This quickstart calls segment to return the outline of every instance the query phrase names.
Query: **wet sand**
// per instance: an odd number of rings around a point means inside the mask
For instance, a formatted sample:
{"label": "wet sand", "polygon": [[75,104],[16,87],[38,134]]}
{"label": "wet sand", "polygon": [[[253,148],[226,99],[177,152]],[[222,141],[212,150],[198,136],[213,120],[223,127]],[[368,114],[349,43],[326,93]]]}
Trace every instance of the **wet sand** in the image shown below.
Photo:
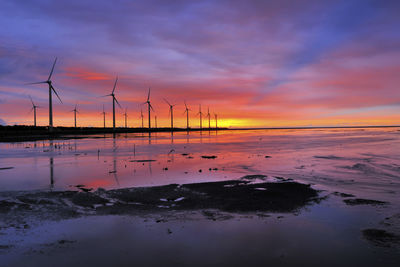
{"label": "wet sand", "polygon": [[[316,266],[352,266],[359,264],[366,266],[386,265],[395,267],[400,257],[400,234],[399,230],[400,216],[387,217],[378,224],[379,228],[356,229],[362,224],[356,216],[374,213],[377,205],[391,205],[386,202],[357,198],[352,195],[337,192],[331,193],[314,189],[309,185],[282,178],[268,183],[262,175],[249,175],[237,180],[216,182],[107,190],[100,188],[93,192],[69,191],[41,192],[4,192],[0,194],[0,233],[2,237],[0,245],[0,257],[5,266],[70,266],[127,266],[133,264],[148,266],[159,266],[190,265],[196,266],[228,264],[235,266],[246,264],[257,266],[272,264],[276,266],[292,266],[298,263]],[[354,221],[350,229],[339,222],[346,212],[335,210],[340,202],[345,206],[366,206],[367,208],[349,211]],[[317,218],[312,218],[314,209],[319,210]],[[361,252],[364,257],[357,257]]]}

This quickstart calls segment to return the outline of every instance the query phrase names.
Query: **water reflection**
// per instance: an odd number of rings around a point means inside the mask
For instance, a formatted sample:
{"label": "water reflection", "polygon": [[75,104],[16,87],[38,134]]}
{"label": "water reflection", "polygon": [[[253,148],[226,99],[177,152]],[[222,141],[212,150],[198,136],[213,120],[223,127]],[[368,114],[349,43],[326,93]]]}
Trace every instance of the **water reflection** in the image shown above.
{"label": "water reflection", "polygon": [[[398,131],[377,129],[339,130],[330,130],[228,131],[209,131],[208,135],[197,132],[172,132],[153,134],[117,134],[97,135],[87,139],[82,139],[28,142],[11,144],[7,143],[0,144],[0,167],[15,167],[11,169],[0,170],[0,190],[18,190],[49,189],[48,177],[50,164],[50,190],[71,190],[75,184],[83,184],[89,188],[103,187],[107,189],[122,187],[157,185],[236,179],[248,174],[263,174],[272,176],[282,176],[316,184],[322,188],[333,188],[337,191],[350,191],[364,190],[366,194],[395,191],[400,187],[399,178],[400,155],[396,152],[400,150],[400,136]],[[204,156],[217,156],[213,159],[201,158]],[[135,160],[144,160],[144,162],[135,162]],[[58,171],[54,178],[54,169]]]}
{"label": "water reflection", "polygon": [[118,173],[117,166],[117,160],[114,156],[113,163],[113,167],[112,174],[117,185],[119,188],[120,184],[118,178],[117,171]]}
{"label": "water reflection", "polygon": [[50,190],[52,191],[54,188],[54,161],[53,157],[50,157]]}

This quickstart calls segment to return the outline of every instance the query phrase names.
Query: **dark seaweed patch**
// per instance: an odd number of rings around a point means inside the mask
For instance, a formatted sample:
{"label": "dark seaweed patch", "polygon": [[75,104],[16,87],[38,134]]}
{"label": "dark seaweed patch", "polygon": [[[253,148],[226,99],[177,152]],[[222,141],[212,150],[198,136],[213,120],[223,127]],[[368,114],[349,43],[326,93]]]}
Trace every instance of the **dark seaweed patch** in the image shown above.
{"label": "dark seaweed patch", "polygon": [[366,229],[362,230],[362,233],[364,238],[372,243],[377,246],[386,247],[390,247],[396,244],[400,243],[400,236],[397,235],[386,231],[381,229],[376,229],[370,228],[372,229]]}
{"label": "dark seaweed patch", "polygon": [[380,201],[376,200],[364,199],[356,198],[354,199],[348,199],[342,200],[348,205],[382,205],[388,204],[388,202]]}

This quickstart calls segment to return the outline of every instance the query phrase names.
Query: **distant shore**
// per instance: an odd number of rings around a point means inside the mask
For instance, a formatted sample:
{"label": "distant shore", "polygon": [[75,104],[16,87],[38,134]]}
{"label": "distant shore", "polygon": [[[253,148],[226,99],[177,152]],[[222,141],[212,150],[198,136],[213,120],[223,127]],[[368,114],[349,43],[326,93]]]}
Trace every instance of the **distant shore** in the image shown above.
{"label": "distant shore", "polygon": [[152,129],[138,127],[136,128],[131,128],[119,127],[114,130],[110,127],[105,128],[101,127],[54,127],[51,133],[47,126],[32,126],[26,125],[4,126],[0,126],[0,142],[17,142],[58,139],[66,139],[83,138],[75,135],[113,134],[130,133],[146,133],[169,132],[195,132],[201,131],[205,132],[212,131],[235,130],[235,131],[242,130],[296,130],[319,129],[350,129],[373,128],[396,128],[400,127],[395,125],[389,126],[384,125],[380,126],[332,126],[298,127],[276,127],[254,128],[225,128],[227,127],[210,128],[206,127],[201,129],[199,128],[171,128],[167,127],[157,128],[150,128]]}
{"label": "distant shore", "polygon": [[182,128],[151,128],[150,130],[147,128],[129,128],[119,127],[114,129],[109,127],[104,128],[100,127],[54,127],[50,133],[48,126],[33,126],[17,125],[15,126],[0,126],[0,142],[15,142],[32,141],[52,139],[75,139],[74,135],[83,135],[106,134],[136,133],[176,132],[182,132],[205,131],[203,132],[226,130],[229,128],[188,128],[190,129]]}

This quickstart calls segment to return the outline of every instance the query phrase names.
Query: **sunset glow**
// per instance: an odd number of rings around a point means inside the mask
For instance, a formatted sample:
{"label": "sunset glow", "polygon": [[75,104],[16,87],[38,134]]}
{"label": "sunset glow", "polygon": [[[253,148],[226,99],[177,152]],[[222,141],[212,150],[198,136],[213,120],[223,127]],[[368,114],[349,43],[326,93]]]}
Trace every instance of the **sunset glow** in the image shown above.
{"label": "sunset glow", "polygon": [[[55,57],[59,57],[53,77],[53,83],[64,103],[53,97],[54,126],[73,126],[73,108],[78,105],[78,126],[102,126],[102,108],[104,103],[107,114],[107,126],[112,126],[112,103],[110,97],[100,97],[111,92],[116,74],[120,77],[115,94],[124,109],[128,108],[128,127],[141,127],[140,111],[142,107],[147,123],[146,100],[148,87],[152,88],[152,104],[157,118],[159,127],[169,127],[168,107],[163,98],[177,105],[174,111],[176,127],[185,127],[184,100],[190,106],[190,127],[199,127],[199,103],[205,114],[210,107],[211,127],[215,126],[214,114],[218,114],[218,127],[266,127],[400,125],[400,42],[399,21],[400,5],[398,1],[218,1],[174,1],[167,5],[162,1],[123,1],[117,5],[112,1],[97,1],[95,5],[88,1],[1,1],[0,6],[0,23],[5,26],[0,31],[0,125],[33,124],[29,94],[38,107],[38,125],[48,125],[48,90],[46,85],[25,85],[29,83],[46,80]],[[124,126],[123,109],[117,108],[117,126]],[[203,125],[208,127],[208,119],[204,116]]]}

